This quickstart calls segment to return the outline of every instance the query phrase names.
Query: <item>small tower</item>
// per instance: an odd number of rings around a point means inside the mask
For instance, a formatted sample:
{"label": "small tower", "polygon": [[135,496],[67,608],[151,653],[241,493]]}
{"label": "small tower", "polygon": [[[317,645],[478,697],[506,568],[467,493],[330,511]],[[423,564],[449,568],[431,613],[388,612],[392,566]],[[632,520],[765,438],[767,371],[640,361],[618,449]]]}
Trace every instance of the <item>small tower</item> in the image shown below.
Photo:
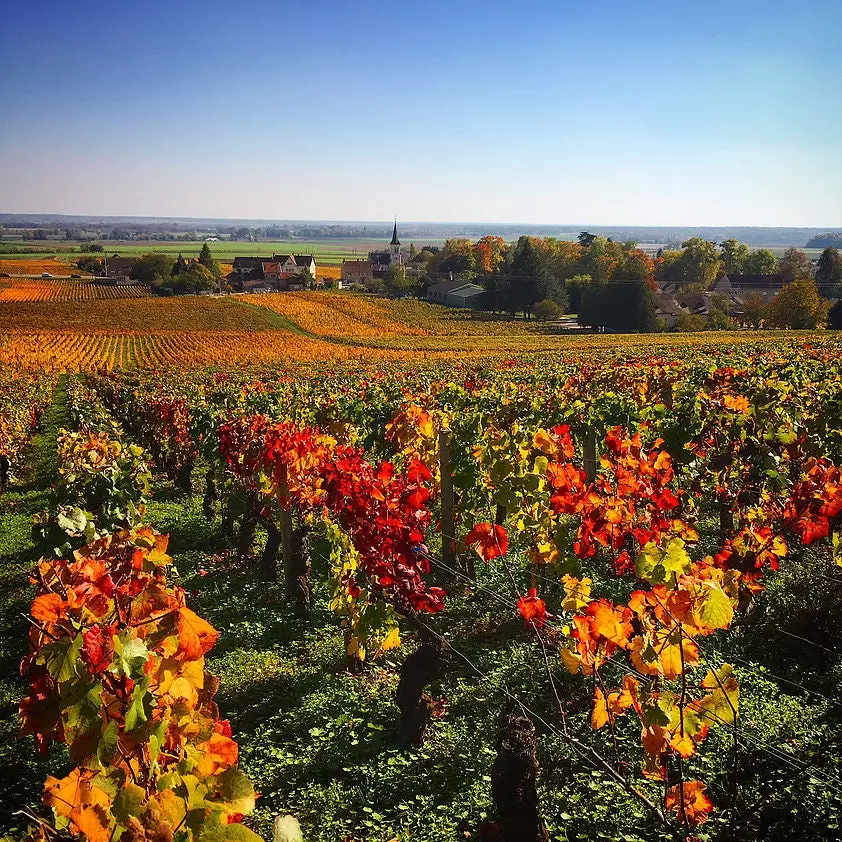
{"label": "small tower", "polygon": [[398,238],[396,219],[395,221],[393,235],[390,245],[390,264],[402,264],[401,244]]}

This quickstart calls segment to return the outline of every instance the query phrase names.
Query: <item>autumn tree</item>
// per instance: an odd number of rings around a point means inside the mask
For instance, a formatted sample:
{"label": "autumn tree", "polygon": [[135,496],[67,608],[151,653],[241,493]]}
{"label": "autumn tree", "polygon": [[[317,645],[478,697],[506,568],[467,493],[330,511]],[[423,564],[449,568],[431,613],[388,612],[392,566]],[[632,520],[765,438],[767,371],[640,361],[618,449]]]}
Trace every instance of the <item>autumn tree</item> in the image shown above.
{"label": "autumn tree", "polygon": [[819,258],[816,270],[816,282],[821,295],[828,299],[842,296],[842,257],[838,248],[826,247]]}
{"label": "autumn tree", "polygon": [[159,253],[147,253],[140,256],[136,261],[130,272],[131,278],[145,284],[159,284],[169,279],[175,260],[170,255]]}
{"label": "autumn tree", "polygon": [[606,281],[612,277],[617,266],[624,258],[622,246],[607,238],[601,237],[594,237],[584,254],[581,263],[583,272],[591,275],[596,282]]}
{"label": "autumn tree", "polygon": [[743,261],[742,270],[742,274],[753,275],[763,275],[774,274],[777,270],[777,259],[773,253],[768,249],[760,249],[750,253]]}
{"label": "autumn tree", "polygon": [[813,267],[806,253],[796,248],[788,248],[778,263],[777,270],[787,281],[792,281],[811,278],[813,274]]}
{"label": "autumn tree", "polygon": [[476,260],[474,254],[474,244],[471,240],[464,238],[454,238],[446,241],[436,260],[432,262],[431,271],[446,274],[452,273],[468,279],[472,278],[476,270]]}
{"label": "autumn tree", "polygon": [[585,249],[579,243],[555,238],[546,238],[545,242],[549,253],[549,263],[552,274],[562,280],[567,280],[580,272],[580,266]]}
{"label": "autumn tree", "polygon": [[407,274],[405,266],[401,264],[393,264],[388,269],[384,278],[385,290],[392,295],[399,295],[406,294],[414,290],[418,285],[415,278]]}
{"label": "autumn tree", "polygon": [[681,267],[679,262],[682,256],[682,251],[673,249],[660,250],[655,260],[655,279],[662,283],[672,282],[677,283],[681,281]]}
{"label": "autumn tree", "polygon": [[614,277],[618,278],[642,280],[649,282],[653,280],[655,269],[655,263],[646,252],[636,248],[634,248],[626,252],[623,258],[614,270]]}
{"label": "autumn tree", "polygon": [[729,238],[720,243],[721,262],[723,271],[730,274],[737,274],[742,273],[745,261],[749,254],[749,247],[745,244],[733,238]]}
{"label": "autumn tree", "polygon": [[693,237],[682,243],[682,253],[678,261],[678,280],[683,284],[697,284],[706,289],[709,288],[718,275],[720,266],[720,257],[715,244],[698,237]]}
{"label": "autumn tree", "polygon": [[217,278],[221,275],[219,264],[212,256],[208,243],[204,242],[199,255],[198,262],[206,268],[208,269],[212,276]]}
{"label": "autumn tree", "polygon": [[828,328],[832,330],[842,330],[842,298],[831,306],[828,312]]}
{"label": "autumn tree", "polygon": [[820,296],[815,283],[812,279],[799,279],[786,285],[771,303],[769,317],[771,323],[776,327],[798,329],[814,329],[826,325],[829,303]]}
{"label": "autumn tree", "polygon": [[763,296],[757,292],[752,292],[745,296],[742,301],[742,322],[757,329],[768,317],[769,308],[767,303]]}
{"label": "autumn tree", "polygon": [[507,245],[502,237],[493,235],[485,235],[474,245],[474,252],[477,270],[486,273],[497,271],[502,264],[505,258],[507,249]]}
{"label": "autumn tree", "polygon": [[216,280],[209,270],[197,261],[188,265],[186,269],[177,275],[166,279],[166,286],[176,294],[194,293],[213,290],[216,284]]}

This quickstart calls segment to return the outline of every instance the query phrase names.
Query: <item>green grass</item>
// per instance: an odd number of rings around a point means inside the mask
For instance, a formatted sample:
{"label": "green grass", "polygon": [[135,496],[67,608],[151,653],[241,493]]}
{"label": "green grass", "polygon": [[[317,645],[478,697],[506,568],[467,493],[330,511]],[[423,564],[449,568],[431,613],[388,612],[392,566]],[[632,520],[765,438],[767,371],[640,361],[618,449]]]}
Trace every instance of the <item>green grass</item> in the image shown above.
{"label": "green grass", "polygon": [[28,580],[28,571],[38,557],[31,535],[32,515],[49,506],[49,491],[56,471],[56,438],[59,427],[68,425],[63,379],[56,392],[52,406],[43,417],[41,430],[33,438],[25,462],[8,491],[0,497],[0,771],[0,832],[16,824],[12,811],[38,802],[45,775],[59,773],[67,764],[67,750],[56,746],[47,758],[37,754],[32,739],[18,740],[17,704],[26,692],[26,684],[19,674],[18,667],[21,657],[25,654],[28,625],[25,620],[34,591]]}
{"label": "green grass", "polygon": [[[388,239],[374,239],[330,238],[321,240],[301,241],[297,240],[249,242],[241,241],[234,242],[222,241],[208,243],[215,259],[231,262],[236,256],[270,256],[275,253],[315,254],[317,263],[340,264],[343,259],[366,258],[369,251],[387,248]],[[177,242],[169,241],[107,241],[102,243],[108,255],[117,253],[123,256],[132,256],[150,252],[157,252],[171,254],[198,255],[204,241]],[[46,258],[54,254],[59,259],[73,262],[84,254],[101,255],[97,253],[81,251],[87,245],[63,241],[55,246],[56,252],[44,251],[40,245],[38,251],[27,254],[1,255],[2,259]],[[444,240],[430,239],[416,240],[418,247],[424,244],[441,244]],[[25,248],[31,244],[27,241],[15,241],[8,244],[20,248]],[[58,251],[72,247],[73,253]]]}

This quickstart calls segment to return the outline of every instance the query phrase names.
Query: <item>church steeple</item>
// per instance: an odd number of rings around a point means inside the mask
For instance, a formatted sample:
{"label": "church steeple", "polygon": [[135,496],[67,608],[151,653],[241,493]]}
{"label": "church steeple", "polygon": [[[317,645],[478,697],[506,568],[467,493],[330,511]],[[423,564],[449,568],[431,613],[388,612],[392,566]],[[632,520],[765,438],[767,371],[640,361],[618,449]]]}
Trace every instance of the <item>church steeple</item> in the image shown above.
{"label": "church steeple", "polygon": [[401,244],[398,238],[396,219],[394,225],[393,236],[390,245],[395,246],[395,245],[400,246]]}

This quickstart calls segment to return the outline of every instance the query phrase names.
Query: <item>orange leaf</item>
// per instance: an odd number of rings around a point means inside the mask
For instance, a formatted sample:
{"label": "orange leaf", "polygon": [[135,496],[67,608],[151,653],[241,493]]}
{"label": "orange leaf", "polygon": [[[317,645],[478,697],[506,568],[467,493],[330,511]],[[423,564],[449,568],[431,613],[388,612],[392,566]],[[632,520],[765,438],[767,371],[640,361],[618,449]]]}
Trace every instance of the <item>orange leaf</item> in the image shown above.
{"label": "orange leaf", "polygon": [[188,608],[182,606],[179,610],[176,622],[179,644],[176,656],[181,656],[187,660],[196,660],[208,652],[214,645],[218,637],[218,632],[208,623]]}
{"label": "orange leaf", "polygon": [[466,544],[474,547],[482,559],[487,562],[494,558],[505,554],[508,549],[508,539],[506,529],[498,524],[485,523],[477,523],[464,539]]}
{"label": "orange leaf", "polygon": [[587,607],[586,612],[591,618],[591,624],[594,632],[623,648],[627,648],[633,630],[630,622],[631,612],[626,607],[616,607],[606,599],[590,603]]}
{"label": "orange leaf", "polygon": [[605,696],[602,690],[598,687],[594,688],[593,705],[593,709],[591,715],[591,727],[595,730],[602,728],[609,720],[608,710]]}
{"label": "orange leaf", "polygon": [[665,805],[667,809],[677,814],[680,821],[686,820],[692,825],[698,825],[706,821],[713,809],[713,804],[705,793],[706,786],[700,781],[690,781],[682,784],[673,786],[668,789],[665,800]]}
{"label": "orange leaf", "polygon": [[111,800],[107,793],[92,783],[93,772],[77,768],[61,780],[48,775],[45,782],[43,800],[49,806],[53,807],[58,815],[69,819],[72,828],[80,833],[90,842],[108,842],[111,836],[110,817]]}
{"label": "orange leaf", "polygon": [[32,604],[31,610],[31,614],[33,618],[39,621],[53,623],[58,621],[61,617],[65,616],[65,604],[60,595],[53,593],[47,593],[36,597]]}

